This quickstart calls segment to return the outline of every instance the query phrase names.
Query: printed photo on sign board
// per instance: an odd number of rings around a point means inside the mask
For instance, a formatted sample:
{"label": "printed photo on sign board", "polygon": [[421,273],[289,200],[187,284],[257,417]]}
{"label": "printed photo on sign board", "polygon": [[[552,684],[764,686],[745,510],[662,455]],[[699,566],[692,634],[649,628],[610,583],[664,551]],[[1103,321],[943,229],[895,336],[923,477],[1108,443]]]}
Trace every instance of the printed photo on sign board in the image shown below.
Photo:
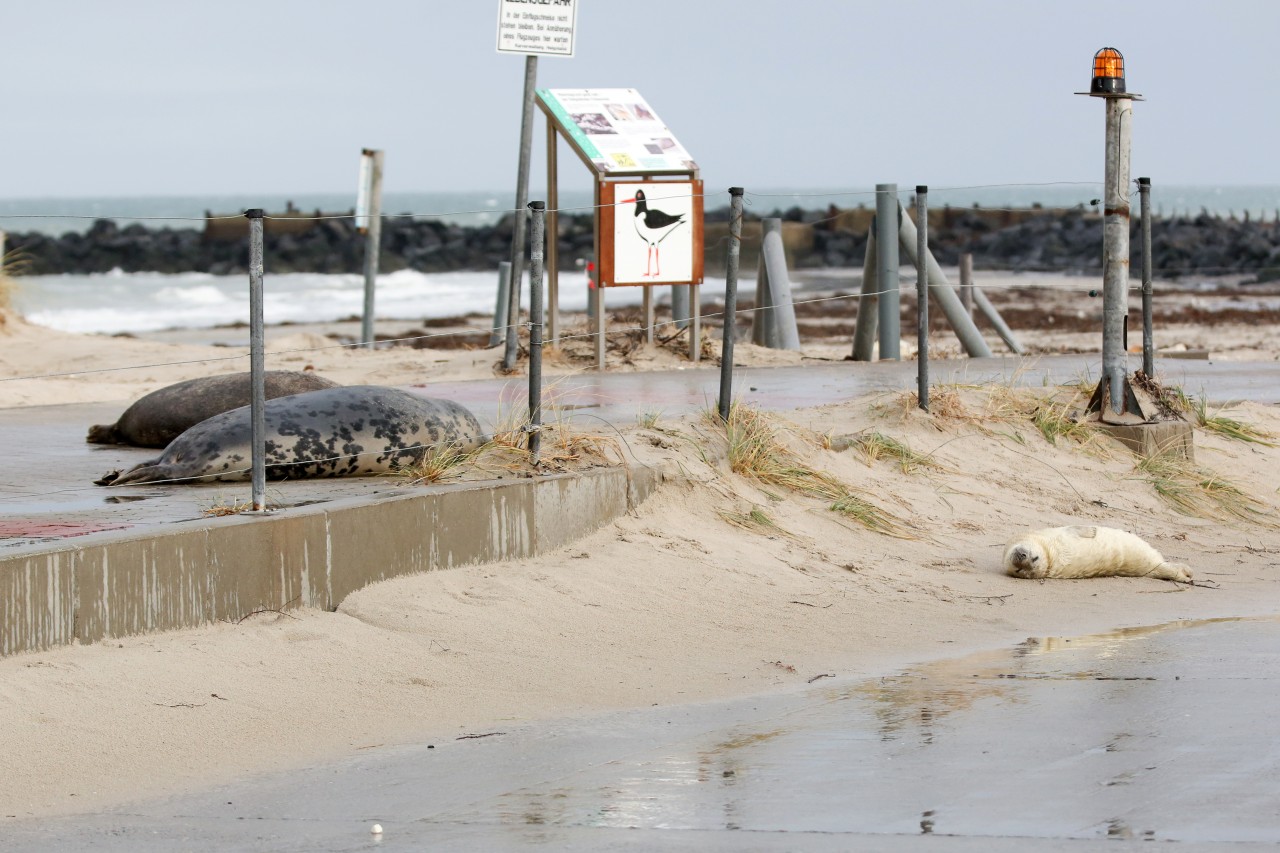
{"label": "printed photo on sign board", "polygon": [[624,172],[697,171],[697,164],[636,89],[557,89],[538,91],[538,97],[565,130],[567,136],[596,168],[603,172]]}
{"label": "printed photo on sign board", "polygon": [[690,282],[694,275],[693,228],[694,202],[692,185],[688,183],[647,182],[641,183],[616,184],[614,188],[614,282],[618,284],[647,284],[665,282]]}

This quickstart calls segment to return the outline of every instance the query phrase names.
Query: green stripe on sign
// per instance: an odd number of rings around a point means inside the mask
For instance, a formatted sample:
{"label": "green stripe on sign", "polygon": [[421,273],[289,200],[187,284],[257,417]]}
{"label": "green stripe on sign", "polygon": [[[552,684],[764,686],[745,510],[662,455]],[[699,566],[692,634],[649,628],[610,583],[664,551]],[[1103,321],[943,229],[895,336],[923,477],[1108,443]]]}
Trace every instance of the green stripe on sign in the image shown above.
{"label": "green stripe on sign", "polygon": [[574,121],[550,90],[537,90],[537,95],[548,107],[556,118],[566,130],[573,141],[589,159],[603,159],[601,154],[588,137]]}

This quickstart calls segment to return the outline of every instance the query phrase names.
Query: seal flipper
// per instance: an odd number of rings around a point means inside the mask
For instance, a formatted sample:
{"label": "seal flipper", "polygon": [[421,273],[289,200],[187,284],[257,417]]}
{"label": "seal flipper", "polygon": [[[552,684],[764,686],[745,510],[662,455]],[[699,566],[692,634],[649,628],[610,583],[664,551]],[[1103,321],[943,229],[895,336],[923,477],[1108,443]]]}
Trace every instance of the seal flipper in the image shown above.
{"label": "seal flipper", "polygon": [[95,485],[114,486],[136,483],[163,481],[171,478],[168,472],[168,466],[161,465],[160,457],[136,465],[124,471],[115,470],[94,481]]}

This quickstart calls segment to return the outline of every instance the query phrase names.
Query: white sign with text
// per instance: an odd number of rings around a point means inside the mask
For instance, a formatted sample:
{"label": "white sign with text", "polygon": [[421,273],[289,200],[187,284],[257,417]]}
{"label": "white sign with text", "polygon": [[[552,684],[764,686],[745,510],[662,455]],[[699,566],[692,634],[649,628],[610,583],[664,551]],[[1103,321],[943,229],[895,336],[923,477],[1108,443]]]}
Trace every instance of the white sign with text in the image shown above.
{"label": "white sign with text", "polygon": [[571,57],[574,53],[574,37],[578,0],[499,0],[497,52]]}

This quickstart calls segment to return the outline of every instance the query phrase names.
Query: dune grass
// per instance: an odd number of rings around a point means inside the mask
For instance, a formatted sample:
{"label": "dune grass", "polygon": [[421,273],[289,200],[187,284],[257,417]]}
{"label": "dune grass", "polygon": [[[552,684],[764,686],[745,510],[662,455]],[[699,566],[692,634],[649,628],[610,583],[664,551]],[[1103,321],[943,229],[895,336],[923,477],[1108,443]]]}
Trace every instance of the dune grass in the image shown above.
{"label": "dune grass", "polygon": [[1136,467],[1137,474],[1149,482],[1159,497],[1175,510],[1185,515],[1227,521],[1233,520],[1272,524],[1272,508],[1245,492],[1238,486],[1216,473],[1199,467],[1179,454],[1156,454],[1139,460]]}
{"label": "dune grass", "polygon": [[930,456],[915,451],[905,443],[878,431],[858,436],[849,446],[861,454],[868,466],[881,459],[887,459],[896,463],[904,473],[910,474],[926,468],[942,471],[942,466]]}
{"label": "dune grass", "polygon": [[[901,538],[912,538],[903,521],[860,495],[852,488],[828,474],[809,467],[782,441],[779,434],[781,429],[774,417],[740,404],[730,406],[728,422],[722,424],[726,432],[728,462],[731,471],[765,486],[776,487],[829,502],[830,509],[876,532]],[[709,411],[706,418],[713,423],[721,423],[718,412]]]}

